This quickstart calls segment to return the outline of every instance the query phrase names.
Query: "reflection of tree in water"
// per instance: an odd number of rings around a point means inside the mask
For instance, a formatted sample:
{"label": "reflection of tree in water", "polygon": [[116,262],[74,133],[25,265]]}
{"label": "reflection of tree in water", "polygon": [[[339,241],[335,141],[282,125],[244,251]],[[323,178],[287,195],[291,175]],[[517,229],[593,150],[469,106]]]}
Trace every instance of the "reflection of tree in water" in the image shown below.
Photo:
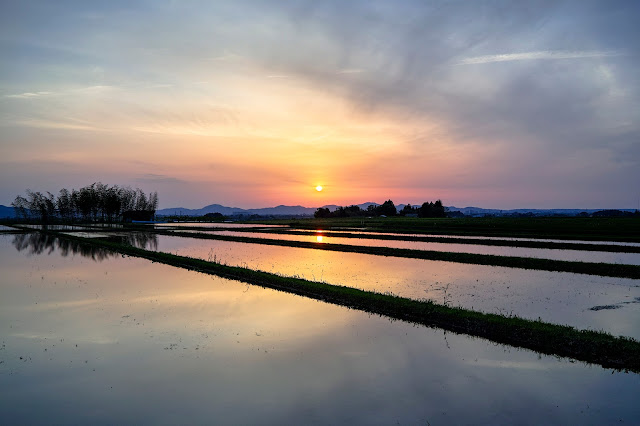
{"label": "reflection of tree in water", "polygon": [[153,250],[157,250],[158,244],[157,235],[152,233],[142,232],[132,232],[125,235],[116,237],[114,238],[122,238],[118,242],[130,245],[134,247]]}
{"label": "reflection of tree in water", "polygon": [[49,254],[55,250],[57,237],[52,236],[35,232],[36,233],[14,234],[13,244],[19,252],[20,251],[27,250],[29,254],[41,254],[45,252]]}
{"label": "reflection of tree in water", "polygon": [[[53,252],[57,249],[62,256],[66,257],[70,254],[79,254],[84,257],[90,258],[96,261],[101,261],[113,257],[118,256],[118,253],[86,243],[42,233],[34,232],[35,233],[17,234],[14,237],[13,244],[19,252],[25,250],[30,254],[34,254],[39,255],[44,253],[49,254]],[[109,240],[127,244],[137,247],[157,249],[158,244],[156,234],[132,233],[126,235],[109,237]]]}
{"label": "reflection of tree in water", "polygon": [[53,252],[57,249],[62,256],[66,257],[70,254],[80,254],[81,256],[90,258],[96,261],[101,261],[117,255],[118,254],[103,248],[80,242],[74,240],[70,240],[51,235],[34,232],[36,233],[18,234],[14,236],[13,244],[18,251],[27,250],[29,254],[34,254],[39,255],[44,253],[49,254]]}

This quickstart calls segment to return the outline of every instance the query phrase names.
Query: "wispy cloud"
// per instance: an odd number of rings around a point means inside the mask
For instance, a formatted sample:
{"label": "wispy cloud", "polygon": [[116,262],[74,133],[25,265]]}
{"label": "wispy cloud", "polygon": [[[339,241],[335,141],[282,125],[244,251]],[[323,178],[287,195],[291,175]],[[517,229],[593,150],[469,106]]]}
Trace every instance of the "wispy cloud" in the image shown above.
{"label": "wispy cloud", "polygon": [[17,120],[10,124],[25,127],[52,129],[79,130],[90,130],[94,131],[99,130],[104,130],[97,127],[91,125],[76,121],[55,121],[51,120],[29,119],[24,120]]}
{"label": "wispy cloud", "polygon": [[118,86],[106,85],[92,85],[94,86],[89,86],[53,92],[51,91],[23,92],[25,93],[3,95],[5,98],[18,99],[33,99],[51,96],[55,96],[76,95],[79,93],[88,95],[104,93],[108,91],[118,89]]}
{"label": "wispy cloud", "polygon": [[337,72],[337,74],[355,74],[364,72],[364,70],[360,69],[342,69]]}
{"label": "wispy cloud", "polygon": [[624,51],[612,50],[607,50],[603,51],[539,51],[519,53],[514,53],[491,55],[486,55],[466,58],[457,63],[460,65],[481,64],[500,62],[530,60],[542,60],[565,59],[576,59],[602,57],[612,57],[625,55]]}
{"label": "wispy cloud", "polygon": [[19,94],[15,94],[5,95],[6,98],[25,99],[31,99],[54,94],[52,93],[54,92],[43,91],[39,91],[41,92],[27,92]]}
{"label": "wispy cloud", "polygon": [[136,180],[141,182],[164,183],[178,183],[180,184],[187,183],[186,181],[175,177],[169,176],[162,174],[158,174],[148,173],[136,178]]}
{"label": "wispy cloud", "polygon": [[[0,202],[14,200],[16,180],[45,190],[53,178],[80,186],[93,176],[114,176],[115,183],[128,181],[161,188],[165,205],[182,205],[189,199],[198,205],[203,194],[241,206],[269,201],[303,203],[309,181],[323,180],[335,202],[356,202],[348,197],[391,197],[398,202],[423,202],[422,194],[462,203],[501,201],[500,207],[543,206],[625,205],[640,178],[640,122],[637,118],[640,89],[636,71],[640,65],[638,2],[567,2],[558,8],[554,1],[518,2],[452,2],[410,1],[391,6],[385,2],[209,2],[137,7],[79,7],[75,2],[53,2],[46,8],[15,1],[3,16],[15,23],[6,29],[4,62],[0,80]],[[154,162],[127,175],[128,164],[141,157]],[[226,166],[209,171],[198,165],[212,156]],[[36,163],[54,158],[68,160],[70,165]],[[89,13],[101,19],[79,18],[78,13]],[[9,160],[21,161],[20,166],[7,166]]]}
{"label": "wispy cloud", "polygon": [[118,89],[118,86],[108,85],[95,85],[74,89],[69,93],[78,92],[88,94],[99,94],[113,90]]}
{"label": "wispy cloud", "polygon": [[241,59],[243,59],[243,56],[235,53],[233,52],[229,52],[225,51],[222,55],[216,56],[208,59],[215,61],[231,61]]}

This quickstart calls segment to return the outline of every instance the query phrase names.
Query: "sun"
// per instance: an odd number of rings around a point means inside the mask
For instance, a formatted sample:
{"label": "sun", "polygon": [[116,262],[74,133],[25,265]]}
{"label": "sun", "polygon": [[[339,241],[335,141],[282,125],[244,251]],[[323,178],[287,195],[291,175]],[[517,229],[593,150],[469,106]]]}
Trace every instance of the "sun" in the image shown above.
{"label": "sun", "polygon": [[323,190],[323,187],[321,185],[317,185],[315,189],[319,192]]}

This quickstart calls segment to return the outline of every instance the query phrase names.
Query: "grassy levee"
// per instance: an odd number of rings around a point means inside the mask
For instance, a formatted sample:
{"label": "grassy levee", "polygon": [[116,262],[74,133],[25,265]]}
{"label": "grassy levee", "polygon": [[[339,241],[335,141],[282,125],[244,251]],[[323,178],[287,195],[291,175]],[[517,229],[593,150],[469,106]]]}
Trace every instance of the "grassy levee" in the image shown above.
{"label": "grassy levee", "polygon": [[640,242],[640,217],[581,218],[577,217],[537,217],[517,218],[499,217],[477,218],[410,218],[402,217],[370,218],[355,217],[347,218],[311,219],[270,221],[265,223],[290,225],[292,228],[329,230],[343,228],[359,228],[371,231],[409,233],[415,233],[472,236],[519,237],[545,239],[566,239],[627,242]]}
{"label": "grassy levee", "polygon": [[536,258],[493,255],[393,248],[307,242],[236,236],[219,235],[208,233],[193,233],[174,231],[156,231],[157,234],[192,238],[231,241],[236,242],[283,246],[334,251],[347,252],[396,257],[436,260],[470,264],[497,266],[558,272],[566,272],[622,278],[640,279],[640,265],[616,264],[566,261]]}
{"label": "grassy levee", "polygon": [[607,333],[587,330],[578,330],[572,327],[524,319],[518,317],[484,313],[441,305],[428,301],[420,301],[341,286],[276,275],[246,268],[230,266],[172,254],[141,249],[119,243],[95,239],[88,239],[53,233],[60,237],[112,250],[120,253],[174,266],[202,272],[299,295],[318,300],[396,319],[486,339],[502,344],[529,349],[544,354],[570,358],[615,369],[640,373],[640,342],[630,338],[615,337]]}
{"label": "grassy levee", "polygon": [[[363,234],[344,232],[320,231],[321,235],[329,237],[383,240],[461,244],[509,247],[516,247],[563,250],[592,251],[623,253],[640,253],[640,246],[605,244],[597,244],[541,241],[500,240],[473,238],[439,237],[433,236],[398,235],[374,234]],[[278,234],[312,236],[309,231],[290,229],[253,229],[224,227],[214,229],[219,230],[238,232],[249,232],[267,234]],[[212,228],[194,226],[180,227],[179,230],[212,231]]]}

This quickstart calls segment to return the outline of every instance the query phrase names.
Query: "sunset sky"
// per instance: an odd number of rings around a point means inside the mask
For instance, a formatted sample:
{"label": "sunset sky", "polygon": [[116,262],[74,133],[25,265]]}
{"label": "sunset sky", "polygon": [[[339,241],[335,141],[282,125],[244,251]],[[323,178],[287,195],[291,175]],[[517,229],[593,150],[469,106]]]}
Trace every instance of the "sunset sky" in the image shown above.
{"label": "sunset sky", "polygon": [[198,208],[213,203],[245,208],[291,205],[350,204],[391,199],[397,204],[442,199],[445,205],[497,208],[640,208],[640,2],[634,1],[228,1],[2,1],[0,10],[0,204],[8,205],[27,189],[57,192],[61,187],[78,188],[97,181],[159,192],[160,206]]}

